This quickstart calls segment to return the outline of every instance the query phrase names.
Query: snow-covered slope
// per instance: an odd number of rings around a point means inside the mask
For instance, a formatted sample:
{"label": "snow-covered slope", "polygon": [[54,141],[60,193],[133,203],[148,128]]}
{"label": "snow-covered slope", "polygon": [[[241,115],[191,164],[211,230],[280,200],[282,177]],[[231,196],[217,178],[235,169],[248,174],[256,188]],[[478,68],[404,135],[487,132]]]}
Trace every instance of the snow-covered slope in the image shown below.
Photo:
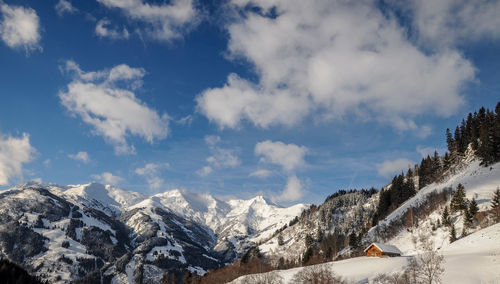
{"label": "snow-covered slope", "polygon": [[[500,162],[487,167],[481,167],[479,159],[475,159],[465,164],[453,174],[451,174],[442,182],[433,183],[421,189],[415,196],[408,200],[378,224],[381,225],[387,224],[395,218],[399,217],[410,208],[416,206],[423,201],[429,193],[442,191],[443,189],[450,188],[456,189],[457,185],[460,183],[465,186],[466,197],[469,199],[475,198],[481,211],[488,207],[493,193],[496,188],[500,186]],[[372,228],[372,231],[376,228]]]}
{"label": "snow-covered slope", "polygon": [[[375,211],[378,195],[359,191],[344,194],[327,200],[322,204],[301,217],[296,224],[287,227],[279,234],[258,246],[260,250],[266,257],[271,258],[278,259],[282,257],[287,260],[295,261],[300,260],[306,248],[305,238],[308,236],[312,237],[316,243],[320,235],[325,236],[336,233],[347,236],[352,233],[358,234],[371,226],[372,218]],[[279,235],[283,240],[283,244],[279,244]]]}
{"label": "snow-covered slope", "polygon": [[203,225],[210,229],[217,241],[215,248],[226,262],[232,261],[247,249],[260,241],[268,238],[277,230],[303,211],[309,205],[299,204],[285,208],[277,205],[261,196],[246,200],[238,200],[222,201],[208,194],[193,193],[186,190],[172,190],[152,196],[128,208],[129,209],[151,207],[156,207],[171,211],[179,215]]}
{"label": "snow-covered slope", "polygon": [[147,198],[147,197],[139,193],[119,188],[109,185],[104,185],[97,183],[89,183],[91,184],[75,185],[69,185],[64,187],[56,186],[50,186],[49,188],[52,192],[57,193],[68,199],[89,207],[104,211],[110,214],[109,209],[118,214],[126,208],[131,206]]}
{"label": "snow-covered slope", "polygon": [[[432,212],[424,219],[420,221],[418,227],[407,229],[402,229],[393,237],[388,240],[381,240],[377,233],[377,229],[383,231],[385,226],[401,217],[409,208],[416,207],[425,201],[429,194],[442,191],[448,188],[455,189],[460,182],[465,188],[466,197],[470,200],[475,198],[481,212],[489,208],[493,193],[500,185],[500,162],[487,167],[481,166],[477,160],[472,160],[442,182],[431,184],[423,188],[413,197],[404,203],[376,226],[372,227],[365,238],[366,242],[377,241],[383,241],[395,245],[406,254],[412,254],[417,252],[413,244],[412,238],[424,234],[429,240],[433,241],[435,248],[443,248],[449,245],[450,230],[446,227],[439,227],[434,230],[432,228],[441,217],[443,206]],[[463,214],[458,212],[451,215],[451,220],[455,227],[458,237],[463,232]],[[470,228],[468,232],[472,232],[480,228]]]}
{"label": "snow-covered slope", "polygon": [[[500,223],[476,232],[453,243],[440,251],[444,257],[444,272],[442,277],[443,283],[448,284],[493,283],[500,283]],[[371,257],[360,257],[339,261],[320,264],[329,267],[338,275],[342,277],[350,283],[371,283],[378,274],[390,274],[402,271],[407,263],[408,256],[401,257],[385,258]],[[303,269],[303,267],[277,271],[277,274],[282,277],[284,283],[292,283],[292,277]],[[231,283],[239,284],[248,283],[246,275],[235,280]]]}

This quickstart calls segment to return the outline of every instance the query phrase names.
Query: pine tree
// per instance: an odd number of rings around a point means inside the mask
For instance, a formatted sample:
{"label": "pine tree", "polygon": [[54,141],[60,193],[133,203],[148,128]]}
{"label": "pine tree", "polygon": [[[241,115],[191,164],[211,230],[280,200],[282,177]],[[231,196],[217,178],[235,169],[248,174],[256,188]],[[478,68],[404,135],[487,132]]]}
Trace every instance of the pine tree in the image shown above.
{"label": "pine tree", "polygon": [[472,227],[473,220],[473,216],[475,216],[471,214],[470,210],[465,210],[464,222],[464,226],[463,230],[465,231],[466,228],[468,228]]}
{"label": "pine tree", "polygon": [[492,199],[491,204],[492,209],[496,209],[496,208],[500,207],[500,188],[497,187],[496,192],[495,190],[494,195]]}
{"label": "pine tree", "polygon": [[454,224],[452,224],[451,227],[450,237],[449,239],[450,243],[451,243],[457,240],[456,232]]}
{"label": "pine tree", "polygon": [[470,203],[469,208],[469,212],[473,218],[476,215],[479,210],[477,203],[475,200],[475,198],[473,198]]}
{"label": "pine tree", "polygon": [[278,237],[277,241],[278,239],[278,245],[281,246],[284,244],[283,236],[280,234],[279,233]]}
{"label": "pine tree", "polygon": [[449,128],[447,128],[446,131],[446,140],[449,152],[453,152],[454,150],[454,142],[453,137]]}
{"label": "pine tree", "polygon": [[465,196],[464,187],[461,183],[457,185],[457,190],[453,196],[451,201],[450,208],[452,212],[455,212],[461,210],[466,210],[467,208],[467,202]]}
{"label": "pine tree", "polygon": [[442,224],[445,226],[449,226],[450,224],[450,220],[448,206],[445,206],[445,208],[442,214]]}

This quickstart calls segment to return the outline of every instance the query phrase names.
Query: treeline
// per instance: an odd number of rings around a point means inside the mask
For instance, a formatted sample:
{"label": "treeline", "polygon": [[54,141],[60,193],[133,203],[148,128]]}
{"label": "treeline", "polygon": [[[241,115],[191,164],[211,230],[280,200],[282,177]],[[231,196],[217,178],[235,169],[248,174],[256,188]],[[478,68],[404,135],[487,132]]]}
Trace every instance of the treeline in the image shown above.
{"label": "treeline", "polygon": [[373,225],[377,224],[379,220],[383,219],[389,214],[397,208],[404,202],[416,194],[415,186],[413,178],[413,173],[410,169],[406,175],[406,176],[402,173],[394,177],[391,183],[390,187],[380,192],[379,201],[376,212],[373,217]]}
{"label": "treeline", "polygon": [[444,174],[453,165],[460,162],[470,145],[476,156],[480,158],[482,165],[487,166],[493,163],[500,161],[500,102],[497,104],[494,112],[482,107],[476,112],[468,114],[467,118],[462,120],[461,124],[457,126],[453,134],[448,127],[446,131],[446,139],[448,150],[444,156],[440,156],[435,150],[433,157],[429,155],[421,160],[420,164],[409,170],[405,175],[402,173],[393,178],[391,186],[387,189],[381,191],[378,207],[373,219],[373,225],[375,225],[416,193],[415,181],[418,175],[418,190],[442,178]]}
{"label": "treeline", "polygon": [[336,192],[328,196],[327,197],[324,202],[325,203],[335,198],[348,194],[356,193],[359,192],[363,194],[364,196],[369,197],[378,192],[378,190],[373,187],[369,189],[359,189],[361,190],[355,189],[345,190],[343,189],[339,190]]}
{"label": "treeline", "polygon": [[478,112],[470,113],[468,114],[467,118],[462,120],[461,125],[456,127],[453,136],[449,128],[446,131],[446,137],[448,149],[452,158],[465,154],[466,151],[469,145],[471,145],[477,156],[481,158],[482,162],[485,166],[500,161],[500,101],[496,106],[496,107],[494,112],[482,107]]}

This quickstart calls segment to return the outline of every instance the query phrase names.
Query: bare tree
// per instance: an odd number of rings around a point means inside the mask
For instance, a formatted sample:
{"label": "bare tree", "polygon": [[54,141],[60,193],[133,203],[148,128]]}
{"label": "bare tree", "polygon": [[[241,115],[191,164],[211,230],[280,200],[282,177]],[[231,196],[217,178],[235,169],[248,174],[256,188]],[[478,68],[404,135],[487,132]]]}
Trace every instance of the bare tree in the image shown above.
{"label": "bare tree", "polygon": [[272,272],[257,274],[249,275],[244,278],[244,283],[261,284],[281,284],[283,283],[283,279],[277,272],[273,271]]}
{"label": "bare tree", "polygon": [[407,268],[411,270],[411,273],[414,279],[418,281],[418,283],[425,283],[429,284],[436,283],[441,283],[441,277],[444,271],[443,265],[444,263],[444,256],[440,254],[433,248],[433,244],[431,242],[428,238],[424,236],[420,236],[420,242],[424,252],[416,256],[408,261]]}
{"label": "bare tree", "polygon": [[328,266],[324,265],[315,265],[306,267],[298,272],[293,276],[292,283],[303,284],[345,284],[346,282],[340,277],[335,274]]}

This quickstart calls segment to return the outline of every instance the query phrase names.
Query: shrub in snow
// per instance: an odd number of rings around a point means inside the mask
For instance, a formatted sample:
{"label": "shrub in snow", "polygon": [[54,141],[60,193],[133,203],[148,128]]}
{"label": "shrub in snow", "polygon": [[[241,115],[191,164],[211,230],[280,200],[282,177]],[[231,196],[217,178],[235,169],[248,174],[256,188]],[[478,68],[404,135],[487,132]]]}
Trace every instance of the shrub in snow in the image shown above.
{"label": "shrub in snow", "polygon": [[295,274],[292,279],[291,283],[304,284],[345,284],[346,282],[342,278],[338,276],[328,267],[324,265],[316,265],[312,266],[306,267]]}
{"label": "shrub in snow", "polygon": [[283,278],[276,272],[270,272],[268,273],[256,274],[250,275],[245,278],[245,282],[247,283],[260,284],[279,284],[283,283]]}

